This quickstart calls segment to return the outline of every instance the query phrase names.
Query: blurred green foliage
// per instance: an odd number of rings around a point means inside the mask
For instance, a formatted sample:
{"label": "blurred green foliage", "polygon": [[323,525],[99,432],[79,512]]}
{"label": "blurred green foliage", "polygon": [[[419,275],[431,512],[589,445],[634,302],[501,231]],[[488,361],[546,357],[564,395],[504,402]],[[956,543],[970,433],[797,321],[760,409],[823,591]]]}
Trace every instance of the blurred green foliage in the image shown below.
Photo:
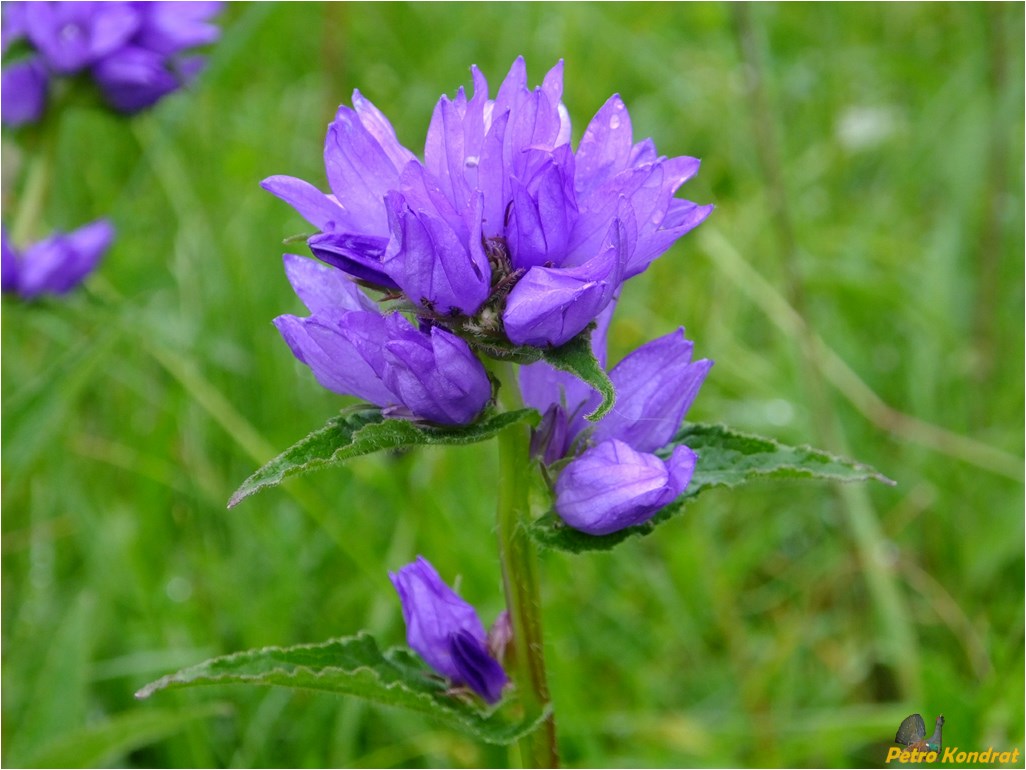
{"label": "blurred green foliage", "polygon": [[[497,86],[516,54],[525,54],[533,84],[562,56],[575,137],[611,92],[623,94],[638,137],[653,136],[662,154],[703,157],[703,169],[683,195],[718,206],[711,219],[629,285],[611,335],[612,359],[682,323],[715,366],[690,416],[852,455],[898,480],[898,487],[767,486],[709,493],[687,515],[608,554],[545,554],[542,572],[547,652],[565,762],[585,766],[851,766],[879,764],[900,721],[910,712],[946,715],[945,742],[967,750],[1023,746],[1023,7],[1018,4],[762,5],[609,3],[243,4],[229,4],[208,70],[196,86],[131,123],[85,109],[63,115],[56,182],[44,224],[66,228],[109,214],[120,235],[99,274],[66,303],[3,304],[3,762],[6,767],[57,761],[135,766],[503,766],[503,750],[474,744],[414,715],[323,695],[243,688],[167,693],[139,705],[131,695],[144,682],[212,655],[264,645],[318,641],[368,628],[388,645],[404,639],[399,606],[385,573],[424,553],[490,620],[502,607],[493,525],[495,461],[486,445],[370,458],[297,480],[226,512],[228,495],[259,465],[337,412],[344,400],[320,389],[279,339],[270,319],[301,309],[280,268],[281,240],[309,226],[257,185],[268,174],[286,173],[324,184],[320,142],[335,108],[357,87],[389,115],[406,145],[421,148],[434,100],[468,82],[472,62]],[[17,210],[19,151],[4,137],[4,221]]]}

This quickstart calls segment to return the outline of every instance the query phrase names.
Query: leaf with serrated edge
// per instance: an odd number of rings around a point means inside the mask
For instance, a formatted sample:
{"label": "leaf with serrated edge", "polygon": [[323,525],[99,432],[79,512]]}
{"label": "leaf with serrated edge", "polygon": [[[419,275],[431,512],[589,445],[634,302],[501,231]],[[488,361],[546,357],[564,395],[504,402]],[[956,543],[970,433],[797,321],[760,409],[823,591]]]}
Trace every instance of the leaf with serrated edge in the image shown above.
{"label": "leaf with serrated edge", "polygon": [[569,528],[553,511],[541,516],[529,528],[535,540],[544,547],[575,553],[599,550],[609,550],[630,537],[649,534],[655,527],[683,510],[686,505],[704,491],[716,487],[736,487],[764,479],[817,479],[847,482],[876,480],[889,485],[895,483],[872,468],[808,447],[789,447],[771,439],[738,432],[721,425],[687,424],[675,436],[673,442],[659,453],[668,455],[676,445],[684,444],[694,450],[698,456],[696,468],[689,485],[681,497],[661,510],[648,522],[606,535],[594,536]]}
{"label": "leaf with serrated edge", "polygon": [[405,648],[393,648],[382,653],[370,634],[361,633],[356,636],[290,647],[268,647],[215,658],[150,683],[136,693],[137,698],[144,699],[161,690],[206,685],[243,684],[292,687],[360,697],[380,704],[404,708],[426,714],[455,729],[490,743],[509,744],[530,733],[548,716],[548,710],[531,714],[514,721],[503,715],[501,706],[485,708],[448,692],[446,685]]}
{"label": "leaf with serrated edge", "polygon": [[247,497],[267,487],[277,485],[285,479],[317,468],[341,464],[353,458],[382,450],[404,449],[419,445],[451,445],[470,444],[489,439],[508,426],[537,415],[534,410],[526,409],[490,414],[467,426],[434,426],[402,419],[386,419],[376,407],[364,407],[351,410],[329,420],[325,426],[305,437],[251,475],[231,497],[227,507],[232,508]]}
{"label": "leaf with serrated edge", "polygon": [[609,377],[596,358],[591,348],[590,338],[591,330],[589,329],[573,338],[562,346],[543,350],[543,358],[554,368],[573,374],[597,390],[603,399],[600,405],[591,413],[585,416],[590,421],[597,421],[611,409],[615,402],[615,389]]}

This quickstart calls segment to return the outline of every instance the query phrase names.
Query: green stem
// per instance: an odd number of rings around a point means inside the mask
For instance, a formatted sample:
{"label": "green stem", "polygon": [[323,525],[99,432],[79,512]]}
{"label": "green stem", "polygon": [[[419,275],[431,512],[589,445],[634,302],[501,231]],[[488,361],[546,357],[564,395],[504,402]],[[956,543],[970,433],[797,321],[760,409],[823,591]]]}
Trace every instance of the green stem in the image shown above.
{"label": "green stem", "polygon": [[[526,528],[531,516],[530,503],[531,470],[529,456],[530,428],[522,423],[508,427],[499,434],[499,498],[497,520],[500,557],[506,600],[513,631],[513,674],[522,703],[529,711],[539,711],[551,707],[544,663],[540,597],[537,573],[537,554]],[[540,728],[518,742],[523,767],[554,768],[559,766],[554,717],[550,713]],[[507,410],[522,407],[515,379],[515,366],[508,363],[495,363],[492,371],[500,378],[500,399]]]}
{"label": "green stem", "polygon": [[48,136],[41,136],[36,144],[27,168],[26,178],[11,233],[12,242],[19,248],[23,247],[39,233],[41,218],[50,182],[54,144]]}

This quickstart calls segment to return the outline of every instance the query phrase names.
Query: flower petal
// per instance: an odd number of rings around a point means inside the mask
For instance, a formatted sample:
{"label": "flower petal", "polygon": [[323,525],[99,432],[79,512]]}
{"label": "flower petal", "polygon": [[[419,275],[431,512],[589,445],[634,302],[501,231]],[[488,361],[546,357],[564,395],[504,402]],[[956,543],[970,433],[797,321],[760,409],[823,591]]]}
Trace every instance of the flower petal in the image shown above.
{"label": "flower petal", "polygon": [[166,60],[163,55],[138,46],[125,46],[116,52],[105,57],[92,68],[92,73],[107,103],[120,112],[131,114],[150,107],[166,95],[178,89],[182,84],[181,78],[167,67]]}
{"label": "flower petal", "polygon": [[354,226],[346,211],[340,206],[335,198],[324,193],[308,182],[291,176],[275,175],[265,179],[260,183],[261,187],[289,204],[305,219],[315,227],[322,231],[351,230]]}
{"label": "flower petal", "polygon": [[336,393],[355,396],[382,407],[394,406],[399,401],[380,377],[385,366],[380,352],[387,339],[385,320],[378,312],[358,311],[323,311],[306,319],[288,315],[279,316],[274,323],[296,357],[310,368],[321,386]]}
{"label": "flower petal", "polygon": [[479,695],[487,702],[491,704],[497,703],[502,698],[502,690],[509,680],[501,665],[490,655],[486,647],[470,633],[461,629],[450,637],[450,655],[457,673],[453,679],[464,684]]}
{"label": "flower petal", "polygon": [[313,254],[319,259],[358,279],[386,289],[397,289],[397,285],[384,271],[381,261],[388,243],[387,237],[375,236],[349,232],[326,232],[308,239],[307,243]]}
{"label": "flower petal", "polygon": [[389,190],[397,188],[401,169],[391,159],[376,136],[365,127],[357,112],[342,105],[327,132],[324,155],[328,183],[335,197],[351,216],[351,221],[359,224],[358,233],[386,237],[388,225],[383,199]]}
{"label": "flower petal", "polygon": [[18,271],[18,292],[24,299],[32,299],[41,294],[64,294],[79,285],[97,266],[114,238],[114,230],[109,221],[102,219],[66,234],[58,233],[26,249]]}
{"label": "flower petal", "polygon": [[483,250],[470,250],[446,222],[425,212],[412,210],[402,193],[391,192],[386,196],[391,237],[382,260],[382,269],[403,291],[411,300],[444,315],[456,311],[471,316],[487,298],[491,276],[484,261]]}
{"label": "flower petal", "polygon": [[627,168],[632,149],[632,127],[628,111],[619,95],[615,94],[609,98],[592,119],[581,138],[576,155],[576,187],[579,197],[587,196],[605,182]]}
{"label": "flower petal", "polygon": [[617,399],[613,409],[596,425],[593,439],[598,442],[615,438],[627,443],[638,451],[653,452],[665,446],[677,431],[712,365],[708,358],[691,363],[693,343],[685,338],[681,329],[646,343],[624,358],[609,374],[617,393]]}
{"label": "flower petal", "polygon": [[321,264],[310,259],[293,254],[285,254],[283,257],[286,275],[292,287],[304,304],[312,313],[331,312],[335,310],[358,310],[376,312],[376,306],[372,300],[364,294],[354,282],[338,269]]}

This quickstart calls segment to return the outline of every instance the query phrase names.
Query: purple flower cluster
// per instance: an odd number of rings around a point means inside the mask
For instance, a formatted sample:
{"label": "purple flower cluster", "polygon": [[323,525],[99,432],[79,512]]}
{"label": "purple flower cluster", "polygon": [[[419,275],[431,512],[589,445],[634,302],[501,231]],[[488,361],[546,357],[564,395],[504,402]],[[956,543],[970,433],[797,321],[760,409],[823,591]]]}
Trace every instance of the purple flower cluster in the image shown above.
{"label": "purple flower cluster", "polygon": [[[673,197],[678,188],[698,171],[698,159],[659,156],[651,139],[634,143],[629,115],[619,96],[612,96],[589,123],[576,150],[570,146],[570,120],[562,101],[562,61],[546,74],[540,87],[528,89],[525,62],[518,57],[493,99],[484,75],[473,67],[473,95],[460,89],[453,100],[443,95],[434,109],[422,160],[400,144],[387,118],[357,91],[351,107],[341,106],[327,132],[324,157],[329,193],[293,176],[271,176],[262,186],[290,204],[320,232],[307,240],[313,255],[417,318],[415,324],[377,316],[357,289],[335,279],[313,305],[298,284],[328,280],[327,273],[291,260],[290,279],[312,314],[304,320],[285,315],[277,324],[294,352],[326,387],[438,422],[469,423],[487,403],[484,368],[474,365],[475,351],[515,355],[516,348],[560,346],[587,329],[613,302],[624,281],[640,273],[681,236],[703,221],[712,208]],[[416,381],[415,387],[399,388],[397,371]],[[418,352],[397,365],[399,347]]]}
{"label": "purple flower cluster", "polygon": [[458,685],[468,687],[489,703],[499,702],[508,678],[498,659],[502,657],[501,648],[509,635],[508,616],[503,612],[493,628],[492,634],[487,634],[474,608],[459,596],[444,582],[431,564],[421,556],[416,561],[389,575],[401,601],[409,646],[423,658],[436,672]]}
{"label": "purple flower cluster", "polygon": [[149,107],[196,76],[203,65],[203,57],[182,55],[187,49],[217,41],[221,30],[208,21],[221,9],[219,2],[10,2],[3,5],[3,53],[20,49],[28,54],[5,64],[2,77],[2,112],[4,124],[13,126],[40,121],[45,111],[52,79],[89,73],[109,105],[120,112],[133,113]]}
{"label": "purple flower cluster", "polygon": [[108,221],[101,219],[68,233],[58,232],[41,241],[30,246],[20,253],[9,242],[6,231],[2,232],[2,262],[0,266],[0,284],[4,293],[14,293],[27,300],[33,300],[44,294],[63,295],[78,285],[95,269],[114,237],[114,229]]}

